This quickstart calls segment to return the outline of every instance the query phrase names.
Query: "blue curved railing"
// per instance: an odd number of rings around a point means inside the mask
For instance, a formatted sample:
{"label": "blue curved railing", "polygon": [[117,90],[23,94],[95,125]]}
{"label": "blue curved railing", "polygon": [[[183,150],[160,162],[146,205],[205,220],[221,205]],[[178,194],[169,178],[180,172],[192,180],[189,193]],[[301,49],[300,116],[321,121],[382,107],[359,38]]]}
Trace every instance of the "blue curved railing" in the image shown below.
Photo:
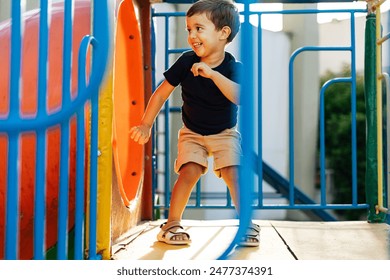
{"label": "blue curved railing", "polygon": [[[69,167],[69,151],[70,119],[75,116],[80,120],[84,120],[84,106],[86,102],[92,99],[92,124],[91,139],[97,139],[96,106],[100,85],[105,74],[109,54],[110,38],[109,27],[108,0],[91,1],[91,13],[95,19],[92,24],[92,34],[86,34],[81,42],[79,50],[78,88],[75,99],[71,99],[71,80],[72,66],[72,34],[74,27],[73,22],[74,0],[64,0],[64,18],[62,96],[62,105],[60,110],[48,114],[46,110],[49,32],[50,25],[49,21],[50,1],[41,1],[40,12],[38,68],[38,86],[37,113],[35,117],[23,117],[20,110],[19,99],[21,90],[20,85],[22,61],[21,56],[23,33],[23,15],[20,1],[12,1],[11,12],[11,51],[10,70],[9,113],[5,116],[0,116],[0,134],[7,134],[8,142],[7,173],[7,193],[5,229],[5,259],[18,259],[18,246],[19,194],[18,143],[21,134],[28,131],[36,133],[36,163],[34,237],[34,259],[44,259],[46,251],[45,246],[45,190],[46,132],[49,128],[59,125],[61,129],[59,197],[57,259],[68,259],[68,213],[69,181],[68,177]],[[84,191],[85,181],[84,162],[85,150],[84,121],[77,121],[76,200],[75,243],[75,259],[84,259]],[[90,243],[88,255],[90,259],[99,259],[96,250],[96,207],[97,145],[96,141],[91,143],[90,224],[89,239]],[[86,65],[88,58],[92,62],[89,77],[86,76]],[[92,48],[92,57],[88,52]]]}

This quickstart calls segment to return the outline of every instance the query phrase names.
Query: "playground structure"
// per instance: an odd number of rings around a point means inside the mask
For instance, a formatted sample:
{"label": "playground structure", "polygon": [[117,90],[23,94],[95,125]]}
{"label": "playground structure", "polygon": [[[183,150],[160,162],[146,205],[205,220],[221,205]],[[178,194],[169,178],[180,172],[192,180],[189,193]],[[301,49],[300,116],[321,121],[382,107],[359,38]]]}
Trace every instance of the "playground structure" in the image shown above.
{"label": "playground structure", "polygon": [[[47,1],[42,1],[41,10],[25,16],[18,5],[12,5],[13,25],[5,24],[0,27],[0,56],[9,58],[9,62],[0,65],[1,73],[8,73],[0,76],[0,157],[0,216],[5,217],[0,225],[0,259],[42,259],[50,257],[49,249],[55,249],[53,258],[62,259],[70,258],[109,259],[111,241],[123,234],[141,220],[154,219],[153,192],[153,142],[143,147],[129,141],[126,131],[141,118],[145,104],[152,91],[152,63],[150,37],[151,31],[150,20],[151,16],[150,4],[143,1],[123,0],[119,6],[112,29],[106,1],[75,1],[74,8],[70,0],[53,7],[49,26]],[[367,35],[369,44],[366,72],[366,92],[374,91],[368,103],[376,101],[376,106],[369,107],[378,115],[369,120],[368,138],[374,140],[369,152],[374,164],[369,165],[368,184],[369,193],[366,204],[357,205],[357,197],[350,207],[369,209],[369,222],[384,222],[387,210],[385,205],[386,197],[383,186],[382,137],[381,108],[381,80],[387,76],[381,74],[380,45],[375,43],[380,34],[380,20],[377,16],[381,3],[367,7],[370,14]],[[257,173],[277,186],[289,199],[291,208],[304,208],[318,211],[346,206],[327,206],[325,198],[319,205],[296,206],[295,201],[308,201],[291,180],[280,178],[266,163],[258,164]],[[244,156],[251,158],[254,144],[251,136],[243,132]],[[248,159],[243,169],[244,184],[253,185],[254,175]],[[247,25],[243,23],[242,40],[251,42],[251,36]],[[249,220],[251,207],[244,207],[242,229]],[[250,4],[240,0],[245,5],[244,22],[248,22]],[[243,106],[250,109],[252,101],[250,95],[243,100]],[[250,205],[250,193],[244,193],[242,205]],[[252,110],[244,110],[243,119],[249,120],[253,115]],[[242,58],[244,63],[251,64],[250,50]],[[243,131],[252,131],[253,122],[247,121]],[[244,85],[243,92],[253,92],[252,84]],[[70,18],[71,10],[75,10],[74,23]],[[25,25],[25,33],[21,34],[21,24]],[[165,1],[175,3],[183,3],[191,1]],[[355,83],[353,76],[345,82]],[[63,38],[54,39],[50,32]],[[111,54],[109,42],[114,42]],[[341,82],[346,80],[335,80],[330,83]],[[260,153],[257,162],[262,162]],[[22,48],[33,44],[33,48]],[[237,238],[243,233],[239,229]],[[254,76],[250,73],[246,73],[249,78]],[[55,32],[64,29],[63,34]],[[63,49],[64,56],[59,56]],[[78,52],[79,60],[75,58]]]}

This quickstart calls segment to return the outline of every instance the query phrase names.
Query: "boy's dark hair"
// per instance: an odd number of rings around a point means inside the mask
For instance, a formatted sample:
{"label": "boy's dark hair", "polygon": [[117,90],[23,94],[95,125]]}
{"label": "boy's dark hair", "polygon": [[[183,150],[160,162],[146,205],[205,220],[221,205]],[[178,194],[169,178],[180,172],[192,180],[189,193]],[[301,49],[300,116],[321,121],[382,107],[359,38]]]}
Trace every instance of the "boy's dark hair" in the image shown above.
{"label": "boy's dark hair", "polygon": [[231,42],[239,31],[240,25],[239,13],[236,7],[232,1],[224,0],[199,0],[191,6],[186,15],[188,18],[196,14],[206,13],[207,17],[215,26],[217,30],[221,30],[224,26],[228,26],[231,30],[231,33],[227,39],[227,42]]}

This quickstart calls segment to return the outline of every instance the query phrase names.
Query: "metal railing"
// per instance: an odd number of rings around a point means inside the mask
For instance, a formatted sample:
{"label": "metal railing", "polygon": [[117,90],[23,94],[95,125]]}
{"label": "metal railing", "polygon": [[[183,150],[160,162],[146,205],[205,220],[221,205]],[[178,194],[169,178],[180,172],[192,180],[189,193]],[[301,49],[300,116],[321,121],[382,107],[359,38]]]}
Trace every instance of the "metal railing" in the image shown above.
{"label": "metal railing", "polygon": [[[65,0],[62,5],[63,30],[62,53],[55,54],[62,57],[62,65],[57,65],[55,71],[62,69],[61,106],[55,110],[48,111],[49,57],[50,31],[53,5],[47,0],[41,2],[39,14],[38,63],[35,68],[38,74],[37,99],[37,110],[34,116],[23,116],[20,99],[22,90],[21,85],[24,78],[21,69],[27,62],[23,56],[23,44],[25,20],[21,1],[12,1],[11,11],[12,15],[10,29],[10,79],[8,96],[9,100],[8,113],[0,116],[0,135],[6,139],[7,146],[6,169],[7,178],[6,185],[5,229],[5,259],[18,259],[19,238],[23,238],[19,232],[20,208],[23,201],[20,201],[22,183],[20,179],[20,171],[22,163],[20,144],[21,138],[28,133],[36,137],[35,151],[28,151],[35,154],[37,164],[29,168],[35,168],[35,182],[30,182],[31,186],[35,187],[33,223],[34,232],[33,259],[44,259],[49,248],[45,248],[45,222],[48,215],[46,211],[46,193],[49,188],[58,188],[58,222],[56,250],[56,259],[67,259],[69,254],[68,234],[70,230],[68,221],[75,219],[74,230],[75,237],[74,252],[74,259],[83,259],[85,255],[85,198],[85,188],[89,191],[89,244],[88,258],[99,258],[96,252],[96,189],[97,126],[96,111],[99,88],[105,73],[109,50],[109,11],[107,1],[91,1],[91,33],[84,34],[78,49],[78,70],[72,64],[72,58],[77,55],[72,49],[73,31],[78,27],[74,25],[74,11],[77,7],[77,1]],[[48,186],[46,178],[48,162],[51,160],[47,152],[48,132],[58,127],[60,131],[60,160],[58,170],[58,186]],[[86,146],[85,105],[91,101],[92,113],[90,135],[91,139],[89,173],[85,172]],[[75,187],[75,217],[70,217],[69,200],[71,186]],[[76,138],[75,155],[76,159],[72,159],[70,151],[71,135]],[[72,73],[77,73],[78,81],[76,92],[72,92]],[[75,178],[70,178],[70,163],[75,160]],[[77,120],[76,136],[71,130],[71,120]]]}
{"label": "metal railing", "polygon": [[[291,55],[289,63],[289,75],[288,82],[289,114],[288,126],[289,134],[289,170],[290,178],[285,178],[276,171],[262,159],[262,130],[261,125],[256,129],[242,129],[243,139],[254,139],[253,131],[258,131],[258,141],[251,146],[252,152],[258,149],[254,165],[249,168],[256,173],[258,189],[250,195],[253,209],[294,209],[311,211],[324,220],[334,220],[335,218],[324,210],[333,209],[367,209],[368,205],[364,203],[358,203],[357,191],[356,142],[356,70],[355,13],[367,13],[367,9],[336,9],[332,10],[302,9],[299,10],[261,11],[250,11],[250,16],[257,15],[258,21],[258,49],[254,51],[258,52],[258,60],[250,63],[246,68],[253,69],[251,64],[254,63],[258,70],[258,76],[252,78],[252,84],[256,79],[258,90],[255,95],[251,94],[252,90],[246,92],[245,96],[250,95],[252,105],[257,94],[258,100],[256,110],[258,110],[258,118],[257,123],[261,124],[262,106],[261,102],[262,96],[262,36],[261,19],[263,15],[277,14],[284,15],[303,15],[325,13],[345,13],[350,15],[350,43],[346,46],[304,46],[294,51]],[[320,198],[318,203],[304,193],[295,185],[294,170],[294,65],[296,59],[304,52],[325,52],[341,51],[350,53],[351,77],[340,77],[325,83],[320,92],[320,108],[321,113],[320,138],[321,147],[320,166]],[[349,83],[351,87],[351,112],[352,116],[351,123],[352,129],[351,136],[352,154],[351,158],[352,164],[352,203],[336,204],[327,202],[326,193],[325,169],[324,114],[324,94],[327,88],[333,83]],[[160,122],[156,126],[156,135],[164,134],[164,144],[159,144],[160,138],[156,138],[155,148],[165,146],[165,151],[156,151],[157,163],[159,159],[159,155],[164,154],[164,170],[154,170],[156,177],[163,177],[164,183],[164,200],[160,199],[159,203],[155,204],[155,209],[169,209],[169,196],[171,187],[170,146],[170,128],[171,114],[180,112],[180,107],[170,106],[168,101],[161,115],[164,119],[162,126]],[[181,53],[184,49],[172,47],[168,44],[171,40],[170,33],[170,18],[185,17],[185,12],[154,12],[152,16],[156,18],[164,18],[165,24],[165,67],[168,68],[170,55]],[[209,204],[202,203],[202,199],[206,196],[201,190],[200,180],[196,185],[194,197],[195,204],[186,206],[190,208],[232,208],[228,192],[226,196],[226,204],[222,205],[209,203]],[[263,203],[266,197],[263,193],[263,181],[268,183],[287,200],[286,204]],[[157,179],[154,179],[154,190],[157,186]],[[246,47],[245,53],[250,42],[244,42]],[[244,147],[248,145],[243,143]]]}

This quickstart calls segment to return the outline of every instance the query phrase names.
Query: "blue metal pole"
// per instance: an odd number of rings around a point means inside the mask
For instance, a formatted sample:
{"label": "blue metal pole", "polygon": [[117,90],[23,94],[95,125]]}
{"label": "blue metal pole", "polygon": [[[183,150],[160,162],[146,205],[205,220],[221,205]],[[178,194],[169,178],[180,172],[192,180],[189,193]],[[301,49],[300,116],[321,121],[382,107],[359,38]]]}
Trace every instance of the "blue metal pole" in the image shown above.
{"label": "blue metal pole", "polygon": [[263,61],[263,56],[262,51],[263,53],[262,22],[262,16],[261,12],[258,16],[259,25],[258,23],[258,61],[257,63],[258,75],[257,79],[258,83],[258,92],[257,96],[258,100],[258,125],[257,123],[258,131],[258,140],[257,148],[258,146],[257,161],[258,187],[258,205],[261,206],[263,205],[263,153],[262,146],[263,142],[262,129],[263,128],[262,123],[263,120],[262,115],[263,112],[262,107],[262,101],[263,93],[262,89],[263,83],[262,77],[263,69],[262,65]]}
{"label": "blue metal pole", "polygon": [[[168,210],[170,203],[170,197],[171,183],[169,169],[170,171],[170,145],[169,138],[170,140],[169,134],[170,136],[169,121],[170,118],[169,113],[169,101],[167,101],[164,106],[165,107],[164,116],[164,128],[165,132],[164,136],[165,156],[165,171],[164,169],[165,175],[165,206]],[[169,52],[168,54],[169,46],[169,16],[165,16],[165,26],[166,30],[165,35],[165,69],[168,69],[169,65]],[[168,214],[166,210],[166,215]]]}
{"label": "blue metal pole", "polygon": [[[218,259],[227,259],[230,252],[240,241],[244,235],[250,223],[252,206],[251,197],[251,191],[253,190],[254,182],[254,172],[255,170],[253,162],[254,143],[253,139],[254,133],[254,127],[253,88],[253,60],[252,27],[249,21],[250,13],[250,6],[249,1],[246,1],[244,5],[244,21],[241,26],[241,55],[243,66],[243,73],[241,73],[241,87],[240,102],[241,106],[240,111],[240,130],[242,134],[242,141],[243,157],[240,164],[239,173],[239,222],[240,222],[238,230],[234,239],[225,251],[221,255]],[[244,76],[246,82],[242,82]]]}
{"label": "blue metal pole", "polygon": [[294,157],[295,159],[294,152],[294,62],[295,56],[293,54],[289,62],[289,200],[289,204],[290,206],[294,205],[294,187],[295,183],[294,174],[295,170],[294,169]]}
{"label": "blue metal pole", "polygon": [[[157,124],[153,124],[152,137],[151,139],[152,143],[152,195],[153,215],[153,219],[154,221],[157,217],[156,213],[155,208],[157,202],[155,200],[157,184],[157,175],[158,157],[156,154],[156,147],[158,142],[156,138]],[[152,80],[152,92],[154,92],[156,88],[156,83],[155,79],[156,67],[155,59],[156,49],[156,41],[155,30],[153,21],[152,20],[151,27],[151,50],[152,76],[151,74]],[[155,15],[153,7],[151,13],[153,19],[154,13]]]}
{"label": "blue metal pole", "polygon": [[326,83],[321,89],[320,94],[320,165],[320,179],[321,201],[321,205],[327,204],[326,203],[326,173],[325,175],[326,167],[326,153],[325,148],[326,150],[325,139],[325,91],[327,87]]}
{"label": "blue metal pole", "polygon": [[[17,131],[8,133],[8,166],[6,212],[6,221],[5,226],[6,230],[5,235],[5,259],[17,259],[18,255],[19,217],[19,187],[18,158],[19,136]],[[22,32],[21,3],[17,1],[12,1],[11,51],[11,57],[10,70],[11,74],[10,81],[10,104],[9,119],[11,123],[19,119],[19,102],[21,66],[21,54]]]}
{"label": "blue metal pole", "polygon": [[[85,163],[84,165],[85,159],[85,128],[84,121],[85,117],[84,112],[84,108],[80,108],[80,109],[77,115],[77,126],[76,163],[76,187],[75,210],[75,236],[74,253],[74,257],[76,260],[80,260],[84,258],[84,213],[85,205],[84,201],[85,197],[84,191],[85,181],[85,170],[84,172]],[[78,81],[80,82],[80,78]]]}
{"label": "blue metal pole", "polygon": [[[36,134],[37,139],[36,150],[36,176],[35,197],[34,242],[34,259],[41,260],[45,258],[45,225],[46,215],[45,210],[46,200],[45,196],[46,192],[46,178],[45,174],[46,166],[46,129],[39,129]],[[47,85],[47,75],[48,71],[47,67],[48,55],[48,41],[49,19],[48,15],[49,5],[49,0],[41,0],[40,7],[39,41],[38,82],[38,120],[47,117],[46,107]]]}
{"label": "blue metal pole", "polygon": [[352,148],[351,146],[352,154],[352,204],[357,206],[358,201],[358,197],[357,174],[357,144],[356,111],[356,61],[355,47],[356,43],[355,38],[355,14],[352,10],[351,15],[351,23],[350,21],[351,29],[351,88],[351,128]]}
{"label": "blue metal pole", "polygon": [[[61,125],[61,137],[60,170],[59,204],[58,235],[57,259],[62,260],[67,258],[67,243],[68,225],[69,179],[69,120],[64,120]],[[70,102],[71,84],[71,71],[72,49],[72,33],[74,8],[73,5],[73,0],[67,0],[64,4],[65,9],[64,12],[64,32],[63,55],[63,66],[62,89],[62,106],[67,107]]]}

